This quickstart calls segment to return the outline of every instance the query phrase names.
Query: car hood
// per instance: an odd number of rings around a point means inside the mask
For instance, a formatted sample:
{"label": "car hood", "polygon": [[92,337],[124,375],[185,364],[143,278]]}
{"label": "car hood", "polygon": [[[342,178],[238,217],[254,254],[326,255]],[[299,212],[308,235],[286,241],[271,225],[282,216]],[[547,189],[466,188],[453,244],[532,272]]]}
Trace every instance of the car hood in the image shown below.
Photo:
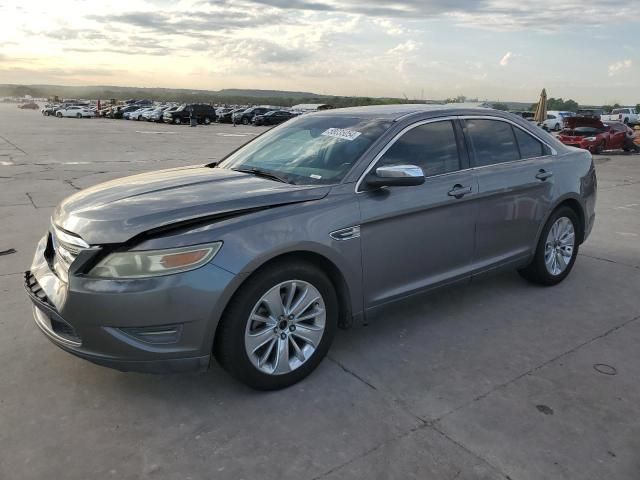
{"label": "car hood", "polygon": [[293,203],[317,200],[326,196],[330,188],[325,186],[306,186],[292,185],[226,169],[201,166],[156,171],[128,177],[100,184],[78,192],[61,202],[54,212],[53,222],[66,231],[77,234],[91,245],[125,242],[138,235],[148,231],[181,223]]}
{"label": "car hood", "polygon": [[596,118],[586,117],[568,117],[565,121],[566,126],[570,129],[574,129],[577,127],[592,127],[604,130],[605,128],[604,124],[600,120]]}

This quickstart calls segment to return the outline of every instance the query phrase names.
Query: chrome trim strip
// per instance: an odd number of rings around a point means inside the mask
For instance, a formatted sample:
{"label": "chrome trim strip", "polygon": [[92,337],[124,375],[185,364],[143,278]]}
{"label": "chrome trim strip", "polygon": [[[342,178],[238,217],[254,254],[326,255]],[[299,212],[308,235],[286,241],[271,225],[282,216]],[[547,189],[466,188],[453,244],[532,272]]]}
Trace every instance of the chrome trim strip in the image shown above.
{"label": "chrome trim strip", "polygon": [[54,332],[51,326],[50,321],[48,317],[44,312],[34,305],[33,308],[33,313],[35,322],[42,331],[48,336],[54,340],[68,346],[75,347],[81,347],[81,342],[74,341],[63,337]]}
{"label": "chrome trim strip", "polygon": [[[549,148],[552,156],[557,156],[558,152],[550,145],[545,141],[533,133],[530,132],[511,120],[500,117],[487,115],[462,115],[460,116],[438,117],[420,121],[412,124],[406,127],[392,138],[378,154],[373,159],[361,175],[356,183],[355,190],[355,194],[364,193],[366,191],[359,191],[360,186],[365,177],[372,169],[379,160],[398,139],[400,137],[410,130],[422,125],[439,121],[446,121],[472,119],[485,119],[502,121],[510,124],[518,128],[524,132],[532,136]],[[480,166],[476,166],[436,175],[425,177],[428,179],[451,174],[499,165],[506,165],[517,162],[534,160],[537,158],[545,158],[545,156],[540,157],[534,157]]]}
{"label": "chrome trim strip", "polygon": [[[509,119],[487,115],[466,115],[457,117],[463,120],[470,119],[481,119],[496,120],[505,122],[510,124],[518,128],[524,132],[532,136],[545,145],[549,148],[554,156],[558,154],[557,150],[550,145],[544,140],[537,135],[525,129],[513,121]],[[519,159],[522,160],[530,160],[529,159]]]}
{"label": "chrome trim strip", "polygon": [[407,132],[417,127],[422,125],[439,121],[450,121],[458,119],[458,116],[452,116],[448,117],[438,117],[420,121],[412,124],[406,127],[393,137],[374,158],[367,167],[356,183],[355,189],[355,193],[364,193],[359,191],[359,187],[366,176],[372,169],[379,160],[398,139]]}
{"label": "chrome trim strip", "polygon": [[51,226],[54,234],[61,242],[65,243],[82,248],[90,248],[90,245],[85,242],[82,238],[68,234],[55,225],[56,224],[51,220]]}

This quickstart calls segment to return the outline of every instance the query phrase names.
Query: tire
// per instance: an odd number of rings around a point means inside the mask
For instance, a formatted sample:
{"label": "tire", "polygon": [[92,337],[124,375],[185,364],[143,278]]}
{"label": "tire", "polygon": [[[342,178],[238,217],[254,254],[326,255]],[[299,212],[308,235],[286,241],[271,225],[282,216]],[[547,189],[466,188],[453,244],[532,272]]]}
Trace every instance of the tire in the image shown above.
{"label": "tire", "polygon": [[206,125],[210,125],[211,123],[211,119],[208,117],[204,117],[203,122]]}
{"label": "tire", "polygon": [[173,119],[173,123],[177,125],[178,125],[182,122],[181,121],[179,117],[176,117]]}
{"label": "tire", "polygon": [[80,113],[79,113],[75,116],[79,119],[83,118],[82,117],[82,114]]}
{"label": "tire", "polygon": [[[336,331],[338,315],[338,302],[334,286],[324,272],[310,264],[299,262],[281,262],[267,267],[253,275],[241,286],[227,306],[217,331],[214,344],[214,355],[225,370],[238,380],[257,390],[273,390],[288,387],[303,379],[316,368],[328,351]],[[310,286],[303,305],[308,298],[318,298],[318,302],[311,302],[308,308],[302,308],[297,315],[319,313],[310,322],[320,321],[324,313],[324,328],[317,345],[304,342],[295,331],[302,332],[304,323],[292,321],[288,325],[289,317],[278,316],[276,323],[250,321],[259,314],[273,317],[281,304],[276,301],[276,309],[264,310],[267,304],[260,300],[269,293],[281,299],[287,299],[289,290],[296,292],[290,305],[302,297],[302,291]],[[251,355],[245,342],[253,338],[256,343],[264,341]],[[312,328],[304,328],[304,332],[313,332],[317,335],[320,327],[314,322]],[[251,328],[264,333],[264,337],[257,338],[249,334]],[[275,354],[286,345],[287,357]],[[258,365],[259,357],[264,357],[263,370]],[[297,351],[305,360],[299,359],[293,344],[298,346]],[[296,282],[292,290],[286,289]],[[282,373],[274,372],[281,367]]]}
{"label": "tire", "polygon": [[560,129],[560,124],[558,123],[556,123],[554,127],[554,131],[560,131],[561,127]]}
{"label": "tire", "polygon": [[242,117],[241,123],[246,126],[247,125],[250,123],[249,119],[245,117],[243,119]]}
{"label": "tire", "polygon": [[602,154],[602,153],[604,149],[605,145],[604,141],[601,141],[599,144],[594,147],[593,148],[592,153],[595,154]]}
{"label": "tire", "polygon": [[[580,227],[580,222],[574,210],[565,206],[559,208],[554,211],[547,221],[542,231],[533,259],[529,265],[518,271],[521,275],[530,282],[545,286],[552,286],[558,284],[568,276],[572,269],[579,251],[578,234]],[[573,245],[571,249],[570,257],[568,261],[566,260],[568,251],[565,247],[558,247],[565,253],[554,253],[554,249],[552,244],[551,251],[551,256],[555,255],[559,262],[557,266],[564,266],[561,271],[554,273],[545,259],[550,258],[546,254],[549,250],[549,240],[553,238],[553,233],[550,234],[552,228],[558,222],[566,227],[566,221],[570,222],[573,233]],[[561,234],[568,231],[561,228],[556,231]],[[566,239],[570,238],[570,234],[566,233]]]}

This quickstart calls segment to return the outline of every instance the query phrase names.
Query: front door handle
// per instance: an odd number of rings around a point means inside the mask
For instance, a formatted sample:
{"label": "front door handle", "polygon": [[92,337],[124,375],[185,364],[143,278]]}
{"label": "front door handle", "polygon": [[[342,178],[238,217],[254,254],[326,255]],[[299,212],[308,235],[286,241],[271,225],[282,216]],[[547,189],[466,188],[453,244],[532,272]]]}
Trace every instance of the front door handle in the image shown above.
{"label": "front door handle", "polygon": [[448,193],[449,196],[452,196],[458,199],[462,198],[464,195],[472,193],[472,188],[469,186],[465,187],[459,184],[456,184]]}
{"label": "front door handle", "polygon": [[551,172],[545,171],[544,169],[540,169],[538,173],[536,174],[535,178],[540,180],[543,181],[544,181],[553,176],[553,173]]}

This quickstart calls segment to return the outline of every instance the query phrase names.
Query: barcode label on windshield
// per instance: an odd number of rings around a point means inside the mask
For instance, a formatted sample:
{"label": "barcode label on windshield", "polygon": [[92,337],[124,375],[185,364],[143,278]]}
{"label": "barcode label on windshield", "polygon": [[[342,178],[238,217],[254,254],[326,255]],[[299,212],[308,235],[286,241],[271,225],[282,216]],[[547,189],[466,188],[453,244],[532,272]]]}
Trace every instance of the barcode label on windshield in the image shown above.
{"label": "barcode label on windshield", "polygon": [[361,135],[361,132],[346,129],[334,128],[329,128],[321,134],[324,136],[328,136],[345,140],[352,141]]}

